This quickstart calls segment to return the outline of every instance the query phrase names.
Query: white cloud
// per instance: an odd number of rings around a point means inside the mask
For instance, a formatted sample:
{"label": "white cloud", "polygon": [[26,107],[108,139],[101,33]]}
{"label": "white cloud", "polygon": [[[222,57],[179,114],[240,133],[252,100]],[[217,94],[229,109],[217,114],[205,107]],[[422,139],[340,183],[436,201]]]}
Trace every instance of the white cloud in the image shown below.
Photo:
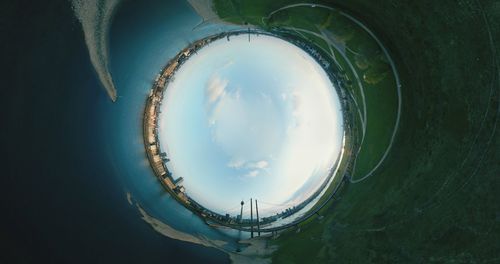
{"label": "white cloud", "polygon": [[270,165],[268,161],[264,160],[261,160],[257,162],[249,162],[242,159],[236,159],[234,158],[226,165],[230,168],[240,171],[244,173],[243,176],[245,178],[254,178],[262,174],[263,172],[269,174],[268,170]]}
{"label": "white cloud", "polygon": [[[261,47],[256,40],[248,46],[248,39],[242,38],[241,46],[235,49],[225,45],[226,41],[211,44],[190,59],[176,74],[176,79],[170,84],[166,103],[162,107],[168,106],[170,110],[164,111],[165,127],[162,133],[175,160],[170,164],[177,175],[187,175],[184,183],[195,199],[203,201],[210,208],[225,213],[227,209],[239,205],[240,197],[259,197],[259,201],[266,201],[279,204],[294,197],[293,202],[299,203],[318,187],[335,158],[336,121],[335,112],[339,107],[330,103],[332,89],[326,74],[308,66],[308,61],[297,60],[296,52],[303,52],[294,46],[283,42],[291,48],[273,46],[266,42]],[[300,189],[318,171],[318,180]],[[196,56],[214,64],[210,67],[196,61]],[[269,205],[270,213],[274,213],[281,208]],[[268,60],[266,64],[252,65],[253,61],[260,62]],[[279,74],[269,69],[281,69]],[[266,211],[266,205],[262,205],[261,212]],[[299,190],[300,196],[293,196]],[[193,167],[193,159],[198,165]],[[244,74],[250,70],[255,73]],[[214,196],[214,190],[219,194]]]}
{"label": "white cloud", "polygon": [[230,168],[234,168],[237,169],[242,168],[245,164],[246,162],[244,160],[238,159],[233,159],[228,163],[227,162],[227,166]]}
{"label": "white cloud", "polygon": [[229,81],[226,79],[222,79],[218,76],[214,76],[208,81],[207,86],[207,96],[210,104],[214,103],[214,102],[225,95],[225,90]]}
{"label": "white cloud", "polygon": [[269,167],[269,162],[265,160],[261,160],[257,162],[249,162],[242,159],[235,159],[233,158],[228,164],[227,162],[227,167],[237,169],[256,169],[260,170],[265,169]]}
{"label": "white cloud", "polygon": [[259,175],[259,171],[258,170],[254,170],[250,172],[245,175],[245,177],[251,177],[251,178],[255,177]]}
{"label": "white cloud", "polygon": [[268,167],[269,165],[269,163],[267,161],[263,160],[260,161],[251,165],[253,165],[253,167],[260,169],[264,169]]}

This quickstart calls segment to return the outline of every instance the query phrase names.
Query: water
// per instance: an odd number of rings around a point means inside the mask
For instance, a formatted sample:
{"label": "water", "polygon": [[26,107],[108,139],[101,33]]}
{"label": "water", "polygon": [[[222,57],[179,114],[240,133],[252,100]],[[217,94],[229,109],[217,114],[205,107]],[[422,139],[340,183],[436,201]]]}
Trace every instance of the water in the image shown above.
{"label": "water", "polygon": [[[2,127],[2,152],[4,158],[1,190],[2,228],[0,232],[4,242],[0,263],[12,263],[12,259],[22,262],[80,263],[101,262],[165,263],[174,260],[198,263],[224,263],[229,261],[228,255],[219,250],[168,238],[161,235],[143,221],[137,208],[128,203],[126,197],[127,190],[151,214],[186,232],[206,235],[211,238],[225,238],[224,234],[209,230],[195,217],[170,199],[152,176],[142,152],[142,139],[139,132],[141,109],[151,80],[174,49],[167,50],[159,56],[156,52],[164,43],[150,43],[157,48],[151,50],[136,37],[129,39],[124,46],[117,45],[125,38],[124,31],[112,31],[111,70],[123,95],[113,104],[102,87],[90,61],[80,25],[75,18],[69,2],[61,0],[48,3],[15,3],[2,10],[2,21],[10,21],[5,36],[10,42],[2,48],[3,86],[1,100],[6,126]],[[117,23],[125,23],[125,17],[143,13],[134,11],[135,7],[124,5],[122,14],[117,14]],[[142,11],[156,9],[160,1],[147,3]],[[182,44],[184,40],[170,40],[166,43]],[[142,35],[147,42],[150,34]]]}
{"label": "water", "polygon": [[[151,42],[142,40],[165,26],[157,17],[171,14],[166,8],[172,5],[151,1],[142,9],[130,2],[118,12],[111,39],[110,68],[123,93],[117,104],[111,103],[92,66],[81,28],[67,0],[41,1],[0,1],[0,60],[2,79],[0,94],[2,121],[1,135],[2,171],[0,175],[0,195],[2,252],[0,263],[176,263],[223,263],[229,261],[228,256],[219,250],[171,239],[161,235],[141,219],[140,212],[126,201],[127,191],[153,215],[189,234],[203,234],[206,229],[191,214],[173,204],[148,171],[141,149],[142,140],[139,135],[141,103],[150,84],[153,73],[170,56],[171,50],[158,48],[168,43],[182,44],[191,40],[166,34]],[[335,209],[336,215],[301,230],[302,235],[284,236],[276,259],[286,262],[293,258],[298,263],[335,261],[366,262],[366,252],[375,259],[427,260],[493,262],[498,259],[497,240],[499,215],[496,200],[498,161],[497,143],[498,91],[498,22],[499,6],[490,1],[478,3],[463,1],[455,5],[435,2],[394,5],[362,3],[346,4],[347,9],[363,14],[362,5],[371,10],[366,19],[385,18],[376,22],[406,71],[403,98],[407,104],[400,115],[410,117],[402,121],[395,148],[375,177],[370,177],[347,192],[338,206],[326,212],[325,218]],[[319,247],[317,236],[306,236],[307,232],[323,228],[326,235]],[[356,180],[363,180],[378,162],[378,157]],[[296,254],[299,243],[311,246],[305,255]],[[211,237],[232,238],[216,231],[208,231]],[[386,116],[382,112],[369,110],[371,120],[380,121],[372,115]],[[186,13],[190,14],[189,7],[179,4]],[[462,74],[472,68],[477,74]],[[376,101],[381,95],[366,96]],[[367,137],[367,144],[379,143]],[[415,29],[410,37],[407,33],[408,28]],[[176,25],[183,28],[185,22],[179,21]],[[119,23],[129,27],[119,29]]]}
{"label": "water", "polygon": [[[7,34],[14,42],[4,57],[6,64],[6,87],[18,87],[1,98],[8,99],[4,106],[9,114],[3,138],[8,155],[7,164],[8,177],[3,188],[4,226],[10,228],[2,234],[11,241],[13,256],[27,256],[32,260],[52,258],[56,262],[91,262],[97,256],[103,261],[163,262],[169,259],[184,259],[190,262],[228,262],[228,256],[214,245],[230,253],[237,248],[237,240],[249,236],[235,231],[213,229],[175,201],[166,193],[153,175],[145,155],[142,134],[142,115],[145,101],[155,77],[168,60],[192,41],[230,28],[226,25],[206,26],[193,30],[202,20],[186,2],[168,3],[156,0],[138,3],[130,1],[122,4],[109,30],[109,69],[118,92],[117,103],[111,102],[92,66],[81,25],[74,16],[70,3],[63,0],[49,4],[14,5],[12,15],[23,11],[29,19],[22,17],[7,17],[18,27]],[[127,200],[127,194],[149,214],[177,231],[164,236],[158,233],[146,222],[135,204],[130,205]],[[9,186],[16,180],[15,189]]]}
{"label": "water", "polygon": [[120,1],[116,0],[70,0],[76,17],[81,23],[85,41],[89,52],[90,59],[102,84],[114,102],[116,99],[116,89],[114,85],[112,77],[109,72],[108,40],[109,34],[109,28],[114,14]]}
{"label": "water", "polygon": [[154,176],[145,155],[142,132],[142,117],[146,99],[150,91],[153,82],[159,72],[166,64],[174,56],[191,41],[219,32],[224,29],[230,29],[226,26],[211,26],[203,27],[193,31],[193,27],[200,23],[201,19],[188,4],[183,2],[173,3],[166,3],[162,1],[149,1],[140,3],[126,2],[117,13],[110,31],[110,70],[118,90],[118,101],[105,110],[105,133],[102,134],[107,138],[106,151],[109,158],[113,160],[115,171],[124,187],[123,191],[130,193],[134,200],[150,215],[184,234],[198,238],[205,238],[211,241],[225,241],[224,250],[233,251],[238,247],[236,243],[241,237],[239,232],[226,230],[222,231],[210,228],[200,219],[169,196]]}

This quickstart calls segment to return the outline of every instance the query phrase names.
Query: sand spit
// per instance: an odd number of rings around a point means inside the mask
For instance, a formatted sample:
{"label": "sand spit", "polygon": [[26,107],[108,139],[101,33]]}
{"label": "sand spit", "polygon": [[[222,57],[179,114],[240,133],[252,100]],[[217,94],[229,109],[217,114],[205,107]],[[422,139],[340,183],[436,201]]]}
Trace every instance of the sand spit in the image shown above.
{"label": "sand spit", "polygon": [[274,245],[269,245],[270,239],[269,237],[256,237],[254,238],[240,241],[241,244],[245,244],[247,246],[241,251],[243,252],[229,254],[230,258],[233,263],[254,264],[267,264],[272,262],[271,257],[273,252],[277,250],[278,247]]}
{"label": "sand spit", "polygon": [[192,7],[195,11],[203,20],[197,27],[204,25],[208,23],[212,23],[217,24],[221,23],[228,24],[228,23],[220,19],[218,15],[216,13],[213,8],[213,4],[212,0],[187,0],[187,1]]}
{"label": "sand spit", "polygon": [[[241,252],[233,252],[223,248],[227,243],[224,241],[207,239],[209,238],[202,236],[197,236],[180,231],[175,229],[150,215],[135,201],[135,205],[140,213],[143,220],[151,226],[157,232],[167,237],[178,240],[192,243],[220,250],[228,254],[232,263],[253,264],[264,264],[271,263],[271,255],[277,248],[277,246],[269,246],[269,237],[260,237],[239,241],[244,247]],[[134,201],[132,195],[127,191],[127,201],[132,204]]]}
{"label": "sand spit", "polygon": [[117,100],[117,92],[113,82],[113,80],[108,68],[109,59],[108,52],[108,44],[109,30],[114,12],[121,0],[70,0],[74,12],[82,27],[87,48],[88,49],[91,62],[102,84],[113,102]]}

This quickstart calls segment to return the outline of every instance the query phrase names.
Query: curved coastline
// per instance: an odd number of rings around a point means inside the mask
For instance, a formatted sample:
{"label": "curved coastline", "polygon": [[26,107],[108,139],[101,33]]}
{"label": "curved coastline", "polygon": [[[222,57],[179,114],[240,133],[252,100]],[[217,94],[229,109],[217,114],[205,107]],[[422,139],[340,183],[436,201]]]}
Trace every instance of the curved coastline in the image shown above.
{"label": "curved coastline", "polygon": [[[167,64],[156,78],[151,91],[147,99],[143,118],[143,134],[146,153],[152,169],[155,175],[169,194],[188,209],[201,218],[209,225],[215,227],[227,227],[238,230],[251,232],[253,225],[257,225],[256,219],[237,223],[233,220],[211,211],[197,203],[185,194],[182,186],[178,185],[165,165],[169,160],[166,153],[162,152],[159,144],[157,123],[160,110],[160,106],[166,86],[178,68],[195,52],[211,42],[237,34],[265,34],[283,39],[312,54],[316,61],[325,69],[331,67],[331,63],[312,47],[301,41],[281,32],[271,33],[253,29],[247,29],[222,33],[204,38],[193,43],[184,49]],[[346,172],[352,162],[349,155],[343,155],[346,145],[345,137],[351,134],[351,124],[346,116],[350,113],[345,109],[355,109],[347,106],[351,102],[342,95],[341,99],[344,133],[342,146],[340,155],[322,185],[314,194],[285,215],[280,215],[266,221],[259,220],[260,232],[275,232],[295,226],[313,216],[330,201],[341,187],[345,185]],[[340,83],[332,71],[327,71],[329,77],[337,90],[339,95],[344,93]],[[349,140],[347,145],[349,149],[348,153],[352,153],[353,141]],[[290,220],[282,221],[290,216]],[[343,177],[334,177],[341,174]],[[334,184],[336,188],[330,188]]]}

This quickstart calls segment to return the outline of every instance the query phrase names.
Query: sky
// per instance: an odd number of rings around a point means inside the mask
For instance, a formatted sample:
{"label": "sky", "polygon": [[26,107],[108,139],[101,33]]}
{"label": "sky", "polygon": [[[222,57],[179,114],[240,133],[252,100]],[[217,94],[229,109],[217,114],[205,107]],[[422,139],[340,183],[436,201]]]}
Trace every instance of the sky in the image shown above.
{"label": "sky", "polygon": [[[323,69],[307,53],[290,43],[275,37],[263,35],[252,35],[250,43],[247,35],[231,36],[230,41],[224,39],[218,40],[203,48],[193,55],[180,67],[167,87],[161,107],[159,126],[160,145],[170,158],[168,165],[174,178],[183,177],[186,193],[202,205],[218,213],[235,215],[239,213],[241,200],[247,201],[251,198],[258,200],[260,217],[277,213],[306,199],[317,190],[327,177],[340,152],[343,132],[339,99],[333,86]],[[250,211],[247,205],[244,211]]]}

